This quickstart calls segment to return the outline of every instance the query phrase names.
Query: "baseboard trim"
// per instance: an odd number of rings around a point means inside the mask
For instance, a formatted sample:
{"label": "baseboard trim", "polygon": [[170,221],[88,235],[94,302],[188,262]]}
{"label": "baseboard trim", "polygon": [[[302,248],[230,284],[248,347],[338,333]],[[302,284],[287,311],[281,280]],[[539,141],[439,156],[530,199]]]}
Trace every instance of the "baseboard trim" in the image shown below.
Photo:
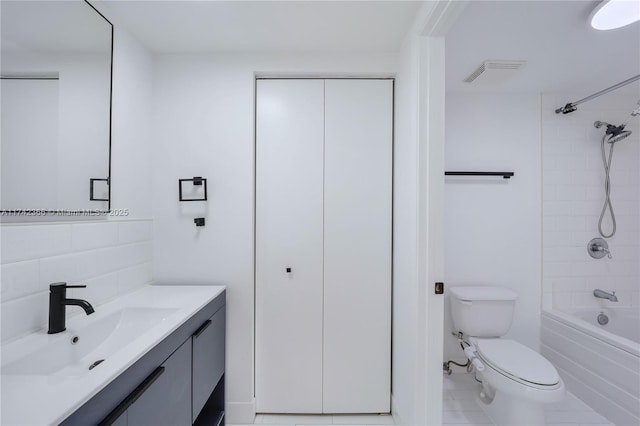
{"label": "baseboard trim", "polygon": [[391,413],[395,425],[404,425],[403,417],[399,411],[397,403],[393,394],[391,396]]}
{"label": "baseboard trim", "polygon": [[226,402],[225,407],[225,424],[253,424],[256,416],[255,401],[253,398],[250,402]]}

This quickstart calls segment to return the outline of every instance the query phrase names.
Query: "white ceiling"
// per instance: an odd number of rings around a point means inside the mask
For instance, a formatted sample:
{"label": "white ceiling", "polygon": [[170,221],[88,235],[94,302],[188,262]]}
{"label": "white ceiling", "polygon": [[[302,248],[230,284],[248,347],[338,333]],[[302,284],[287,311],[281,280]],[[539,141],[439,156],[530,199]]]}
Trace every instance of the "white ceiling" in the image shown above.
{"label": "white ceiling", "polygon": [[333,52],[393,52],[397,51],[419,8],[421,2],[413,1],[197,1],[178,0],[172,1],[139,1],[101,0],[127,29],[146,46],[156,53],[197,52],[260,52],[264,53]]}
{"label": "white ceiling", "polygon": [[[489,90],[503,92],[579,92],[588,95],[618,83],[640,73],[640,21],[618,30],[600,31],[592,29],[588,22],[588,16],[600,1],[482,1],[476,0],[469,3],[446,37],[446,61],[447,91],[475,92]],[[525,67],[510,80],[495,87],[490,87],[462,82],[485,60],[527,60]],[[640,81],[626,88],[640,94]]]}

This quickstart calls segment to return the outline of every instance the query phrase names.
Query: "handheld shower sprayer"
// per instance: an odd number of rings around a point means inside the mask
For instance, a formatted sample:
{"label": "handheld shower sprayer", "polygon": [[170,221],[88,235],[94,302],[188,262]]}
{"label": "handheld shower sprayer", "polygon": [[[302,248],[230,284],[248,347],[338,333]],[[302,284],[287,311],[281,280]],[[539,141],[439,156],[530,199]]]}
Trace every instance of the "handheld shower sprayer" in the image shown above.
{"label": "handheld shower sprayer", "polygon": [[[601,126],[606,125],[605,138],[608,134],[609,137],[607,142],[611,144],[619,141],[625,138],[631,134],[631,131],[624,130],[625,128],[625,124],[620,124],[622,125],[617,126],[604,122],[600,121],[596,121],[593,125],[597,128],[603,127]],[[640,110],[640,107],[637,109]]]}
{"label": "handheld shower sprayer", "polygon": [[[601,121],[597,121],[593,123],[596,129],[606,125],[606,130],[601,140],[601,151],[605,174],[605,199],[598,223],[598,227],[600,235],[605,238],[609,238],[615,235],[616,231],[616,219],[611,200],[611,191],[610,174],[611,164],[615,143],[622,140],[631,135],[631,131],[625,130],[626,122],[617,126]],[[608,209],[612,225],[611,232],[607,234],[603,231],[602,223]],[[640,115],[640,101],[638,108],[631,113],[631,116]],[[605,148],[605,142],[609,143],[610,147],[608,157]]]}

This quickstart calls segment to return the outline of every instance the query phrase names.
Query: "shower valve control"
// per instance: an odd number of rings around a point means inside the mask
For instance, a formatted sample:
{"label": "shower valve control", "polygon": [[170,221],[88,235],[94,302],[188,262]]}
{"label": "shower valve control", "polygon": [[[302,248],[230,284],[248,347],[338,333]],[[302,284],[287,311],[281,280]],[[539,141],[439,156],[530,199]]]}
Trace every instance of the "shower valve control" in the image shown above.
{"label": "shower valve control", "polygon": [[590,256],[595,259],[600,259],[606,256],[610,259],[612,258],[611,251],[610,253],[607,241],[602,238],[594,238],[587,244],[587,250]]}

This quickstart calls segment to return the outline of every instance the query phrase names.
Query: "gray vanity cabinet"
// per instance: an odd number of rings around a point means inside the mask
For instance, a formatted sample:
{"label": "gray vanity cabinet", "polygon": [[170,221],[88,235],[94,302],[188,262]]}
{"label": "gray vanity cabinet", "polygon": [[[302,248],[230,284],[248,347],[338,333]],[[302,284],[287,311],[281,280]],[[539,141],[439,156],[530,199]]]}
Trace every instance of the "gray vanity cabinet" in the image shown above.
{"label": "gray vanity cabinet", "polygon": [[164,426],[187,425],[191,424],[191,363],[192,349],[190,341],[186,341],[160,366],[162,373],[130,407],[127,411],[127,426]]}
{"label": "gray vanity cabinet", "polygon": [[192,343],[193,353],[192,357],[193,369],[192,387],[193,391],[192,422],[195,422],[198,416],[224,374],[225,362],[225,308],[223,307],[200,327],[192,336]]}
{"label": "gray vanity cabinet", "polygon": [[153,426],[224,425],[225,303],[225,291],[218,296],[190,318],[169,336],[160,342],[144,356],[70,416],[62,422],[60,426],[85,426],[89,425],[110,426]]}

